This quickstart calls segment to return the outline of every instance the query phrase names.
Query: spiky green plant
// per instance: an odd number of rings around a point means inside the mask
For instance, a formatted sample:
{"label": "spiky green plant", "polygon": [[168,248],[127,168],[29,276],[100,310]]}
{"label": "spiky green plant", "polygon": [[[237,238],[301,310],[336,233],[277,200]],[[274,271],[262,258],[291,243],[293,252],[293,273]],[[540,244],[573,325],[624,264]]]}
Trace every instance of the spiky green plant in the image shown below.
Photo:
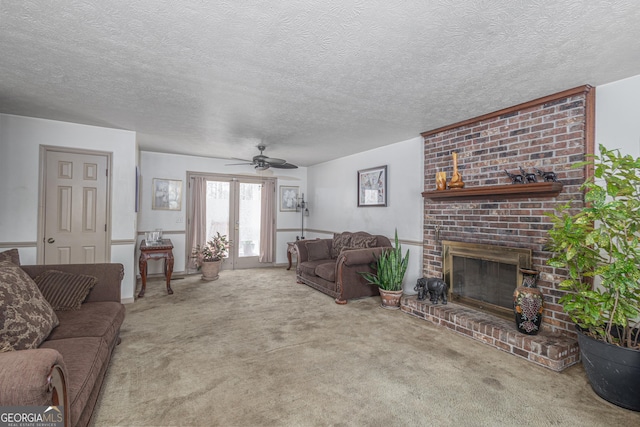
{"label": "spiky green plant", "polygon": [[638,319],[640,308],[640,159],[621,155],[618,150],[608,150],[600,144],[600,156],[592,156],[592,160],[573,165],[578,168],[590,164],[594,164],[594,177],[583,184],[586,206],[577,212],[568,203],[558,207],[555,214],[550,213],[553,225],[549,232],[550,238],[548,247],[554,255],[547,263],[551,266],[566,269],[568,278],[559,283],[561,289],[568,291],[559,301],[574,322],[592,336],[606,342],[630,348],[639,348]]}
{"label": "spiky green plant", "polygon": [[359,272],[369,283],[377,285],[380,289],[391,291],[398,291],[402,289],[402,282],[408,266],[409,249],[404,257],[402,255],[402,249],[398,239],[397,228],[395,234],[395,247],[383,250],[374,263],[371,264],[376,273],[364,272]]}

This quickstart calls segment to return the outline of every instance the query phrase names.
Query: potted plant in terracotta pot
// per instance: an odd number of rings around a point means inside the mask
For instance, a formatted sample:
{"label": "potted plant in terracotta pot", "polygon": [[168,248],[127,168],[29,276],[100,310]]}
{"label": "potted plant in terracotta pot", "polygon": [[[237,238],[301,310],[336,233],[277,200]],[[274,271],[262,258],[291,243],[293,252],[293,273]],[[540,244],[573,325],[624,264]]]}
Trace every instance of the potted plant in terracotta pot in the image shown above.
{"label": "potted plant in terracotta pot", "polygon": [[408,265],[409,249],[404,257],[402,255],[402,249],[398,240],[397,229],[395,235],[395,247],[383,250],[372,266],[376,273],[364,272],[359,273],[370,283],[378,286],[380,293],[383,308],[394,309],[399,309],[402,292],[402,283]]}
{"label": "potted plant in terracotta pot", "polygon": [[229,243],[226,235],[221,235],[218,231],[215,236],[204,245],[195,247],[192,252],[192,258],[194,258],[198,270],[202,271],[202,280],[209,281],[217,280],[223,259],[228,255]]}
{"label": "potted plant in terracotta pot", "polygon": [[570,203],[558,207],[556,213],[549,215],[553,221],[548,248],[554,253],[548,265],[566,270],[568,278],[560,283],[560,288],[568,292],[558,300],[576,325],[583,364],[592,387],[599,396],[617,405],[633,410],[640,411],[640,287],[640,159],[622,155],[616,150],[608,150],[601,144],[598,155],[593,157],[593,161],[582,162],[575,167],[594,164],[594,177],[583,184],[586,206],[578,211],[573,210]]}

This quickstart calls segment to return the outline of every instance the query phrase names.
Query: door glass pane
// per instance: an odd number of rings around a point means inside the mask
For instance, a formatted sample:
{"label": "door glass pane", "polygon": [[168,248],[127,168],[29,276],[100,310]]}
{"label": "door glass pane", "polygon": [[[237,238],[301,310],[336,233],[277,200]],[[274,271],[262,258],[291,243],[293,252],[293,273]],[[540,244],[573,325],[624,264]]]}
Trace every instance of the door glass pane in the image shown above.
{"label": "door glass pane", "polygon": [[240,257],[258,256],[260,245],[261,201],[261,194],[262,184],[240,183],[239,196],[239,244],[238,251]]}
{"label": "door glass pane", "polygon": [[226,182],[211,181],[207,181],[206,216],[206,230],[207,240],[209,240],[218,232],[223,235],[229,236],[229,211],[230,183]]}

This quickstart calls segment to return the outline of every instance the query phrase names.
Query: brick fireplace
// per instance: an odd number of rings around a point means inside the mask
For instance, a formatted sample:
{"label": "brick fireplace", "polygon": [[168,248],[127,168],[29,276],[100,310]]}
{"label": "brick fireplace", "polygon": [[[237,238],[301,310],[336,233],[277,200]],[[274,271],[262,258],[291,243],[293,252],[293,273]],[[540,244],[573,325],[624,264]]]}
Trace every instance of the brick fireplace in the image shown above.
{"label": "brick fireplace", "polygon": [[[543,214],[572,199],[578,209],[584,200],[579,188],[590,170],[570,168],[575,163],[585,159],[585,154],[593,152],[595,90],[588,85],[576,88],[424,133],[424,206],[423,275],[427,277],[442,277],[443,260],[442,241],[455,241],[475,244],[496,245],[531,250],[532,267],[540,272],[538,286],[544,294],[545,305],[541,333],[532,338],[516,331],[514,322],[492,316],[477,309],[455,303],[444,306],[432,306],[429,301],[417,301],[416,296],[404,296],[402,303],[403,310],[555,370],[561,370],[579,360],[573,324],[557,302],[562,293],[556,286],[564,277],[562,272],[545,265],[550,255],[544,248],[551,221]],[[519,175],[521,166],[527,173],[537,170],[555,172],[561,184],[512,184],[505,171]],[[465,184],[464,189],[436,191],[436,172],[446,172],[449,180],[453,172],[452,152],[457,152],[458,170]]]}

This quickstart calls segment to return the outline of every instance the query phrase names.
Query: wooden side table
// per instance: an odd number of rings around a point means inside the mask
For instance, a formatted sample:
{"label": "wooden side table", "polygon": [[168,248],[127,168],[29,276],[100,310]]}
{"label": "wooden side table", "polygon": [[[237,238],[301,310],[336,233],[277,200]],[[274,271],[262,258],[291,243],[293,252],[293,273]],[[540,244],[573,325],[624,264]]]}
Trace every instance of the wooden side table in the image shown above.
{"label": "wooden side table", "polygon": [[286,270],[290,270],[292,266],[292,254],[295,253],[295,242],[287,242],[288,247],[287,250],[288,266]]}
{"label": "wooden side table", "polygon": [[170,239],[162,239],[160,242],[147,244],[146,240],[142,240],[140,247],[141,254],[139,260],[139,267],[142,286],[137,298],[143,298],[144,296],[146,288],[147,264],[147,260],[152,259],[163,259],[164,263],[164,273],[166,280],[167,293],[172,296],[173,292],[170,286],[170,282],[174,264],[174,258],[172,252],[173,246]]}

